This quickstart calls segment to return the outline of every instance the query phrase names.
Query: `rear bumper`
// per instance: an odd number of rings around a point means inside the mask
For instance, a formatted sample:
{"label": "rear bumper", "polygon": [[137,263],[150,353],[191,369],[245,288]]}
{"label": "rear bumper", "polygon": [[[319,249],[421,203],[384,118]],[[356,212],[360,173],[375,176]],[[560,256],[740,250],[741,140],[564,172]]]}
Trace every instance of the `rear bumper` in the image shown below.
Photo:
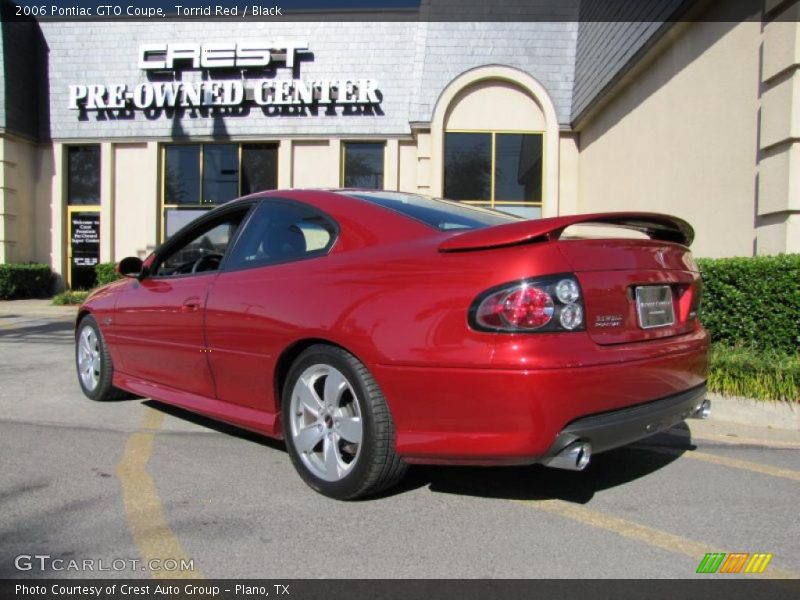
{"label": "rear bumper", "polygon": [[369,365],[386,398],[395,424],[397,452],[409,463],[486,465],[529,464],[539,462],[580,436],[591,435],[595,452],[626,444],[676,424],[691,414],[703,398],[707,367],[707,340],[704,336],[690,344],[682,343],[681,350],[652,358],[594,365],[544,369],[465,368]]}
{"label": "rear bumper", "polygon": [[670,428],[696,413],[701,407],[706,395],[706,385],[702,384],[689,390],[668,397],[639,405],[580,418],[568,424],[558,435],[543,460],[556,455],[573,442],[580,441],[591,443],[592,453],[599,453],[632,443]]}

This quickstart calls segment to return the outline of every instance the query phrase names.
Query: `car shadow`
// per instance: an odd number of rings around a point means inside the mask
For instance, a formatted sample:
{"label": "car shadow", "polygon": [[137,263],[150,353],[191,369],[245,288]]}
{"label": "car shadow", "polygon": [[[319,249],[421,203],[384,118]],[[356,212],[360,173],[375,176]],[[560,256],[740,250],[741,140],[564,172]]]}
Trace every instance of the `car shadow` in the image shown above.
{"label": "car shadow", "polygon": [[149,407],[174,417],[212,430],[236,438],[256,443],[260,445],[285,452],[285,445],[282,440],[278,440],[232,425],[171,405],[152,399],[147,399],[142,403]]}
{"label": "car shadow", "polygon": [[[412,465],[403,480],[389,490],[362,500],[366,502],[379,500],[427,487],[431,492],[488,498],[536,501],[556,499],[581,504],[589,503],[597,492],[626,484],[654,473],[678,459],[684,452],[694,450],[689,427],[685,422],[669,430],[628,446],[594,456],[586,470],[579,472],[549,468],[539,465],[508,467],[467,467]],[[271,438],[154,400],[144,400],[145,405],[169,415],[221,433],[279,451],[286,452],[285,442]]]}
{"label": "car shadow", "polygon": [[0,328],[0,341],[7,343],[39,343],[51,345],[58,345],[73,344],[74,340],[70,334],[74,329],[74,324],[70,322],[60,321],[50,321],[50,322],[21,326],[12,326]]}
{"label": "car shadow", "polygon": [[431,492],[490,498],[537,501],[555,499],[580,504],[589,503],[597,492],[626,484],[654,473],[678,459],[685,452],[695,449],[688,426],[684,422],[670,430],[631,445],[594,456],[586,469],[580,472],[550,468],[539,465],[512,467],[444,467],[416,466],[401,486],[411,489],[427,486]]}

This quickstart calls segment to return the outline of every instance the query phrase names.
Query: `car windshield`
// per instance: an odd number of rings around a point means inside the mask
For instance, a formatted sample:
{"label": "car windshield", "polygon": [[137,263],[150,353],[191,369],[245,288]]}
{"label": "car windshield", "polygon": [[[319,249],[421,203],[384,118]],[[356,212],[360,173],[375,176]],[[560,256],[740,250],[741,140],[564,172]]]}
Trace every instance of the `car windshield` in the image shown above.
{"label": "car windshield", "polygon": [[420,195],[395,192],[354,192],[341,192],[346,195],[368,201],[398,212],[442,231],[470,229],[477,229],[524,220],[517,216],[453,201],[432,198]]}

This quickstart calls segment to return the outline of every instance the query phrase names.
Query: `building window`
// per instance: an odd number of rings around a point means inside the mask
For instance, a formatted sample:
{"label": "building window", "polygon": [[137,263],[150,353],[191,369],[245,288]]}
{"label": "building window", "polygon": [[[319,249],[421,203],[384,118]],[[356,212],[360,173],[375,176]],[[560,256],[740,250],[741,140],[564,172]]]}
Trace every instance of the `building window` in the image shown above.
{"label": "building window", "polygon": [[184,146],[166,146],[165,151],[165,182],[164,203],[172,205],[187,204],[200,204],[200,145],[186,145]]}
{"label": "building window", "polygon": [[241,175],[241,191],[243,195],[254,193],[258,191],[274,189],[278,188],[277,181],[277,161],[278,151],[276,144],[244,144],[242,148]]}
{"label": "building window", "polygon": [[203,145],[203,154],[202,203],[217,204],[237,197],[239,193],[239,163],[238,146],[234,144],[220,144],[216,145]]}
{"label": "building window", "polygon": [[67,186],[67,204],[72,205],[100,205],[100,146],[71,146],[67,148],[68,173]]}
{"label": "building window", "polygon": [[164,146],[163,231],[162,239],[168,237],[215,205],[239,196],[277,188],[278,143],[254,143],[250,144],[177,144]]}
{"label": "building window", "polygon": [[384,150],[385,144],[381,142],[344,142],[343,147],[343,160],[342,185],[347,188],[376,189],[380,190],[384,189]]}
{"label": "building window", "polygon": [[444,193],[446,198],[488,207],[529,218],[541,218],[543,179],[543,133],[489,132],[445,132]]}

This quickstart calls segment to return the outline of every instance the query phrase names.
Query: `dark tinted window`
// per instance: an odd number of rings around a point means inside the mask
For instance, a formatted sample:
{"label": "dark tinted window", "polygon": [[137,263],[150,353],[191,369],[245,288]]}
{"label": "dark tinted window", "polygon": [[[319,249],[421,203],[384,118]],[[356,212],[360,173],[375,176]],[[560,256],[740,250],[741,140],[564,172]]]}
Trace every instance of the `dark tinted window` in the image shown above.
{"label": "dark tinted window", "polygon": [[384,189],[384,144],[367,142],[345,142],[344,147],[344,187],[353,188]]}
{"label": "dark tinted window", "polygon": [[475,229],[518,221],[518,217],[490,210],[441,199],[434,199],[419,195],[401,193],[385,192],[367,193],[347,193],[347,195],[369,201],[391,209],[443,231],[458,229]]}
{"label": "dark tinted window", "polygon": [[491,200],[491,163],[492,137],[490,133],[445,133],[445,170],[444,195],[448,198],[455,200]]}
{"label": "dark tinted window", "polygon": [[238,146],[234,144],[214,144],[203,146],[203,202],[216,204],[238,197],[238,166],[239,162],[238,151]]}
{"label": "dark tinted window", "polygon": [[67,193],[68,205],[100,205],[100,146],[70,146],[67,151],[68,170]]}
{"label": "dark tinted window", "polygon": [[279,200],[261,202],[238,241],[225,268],[239,268],[285,262],[324,254],[331,248],[336,236],[336,227],[330,220],[310,207],[302,204]]}
{"label": "dark tinted window", "polygon": [[245,195],[266,190],[272,190],[277,188],[277,174],[278,144],[246,144],[242,147],[242,157],[241,162],[242,178],[241,193]]}
{"label": "dark tinted window", "polygon": [[540,202],[542,190],[542,134],[505,134],[497,133],[496,137],[495,160],[495,202],[512,201],[521,201]]}
{"label": "dark tinted window", "polygon": [[200,145],[172,145],[165,148],[165,165],[164,169],[165,181],[164,204],[196,204],[200,202]]}

